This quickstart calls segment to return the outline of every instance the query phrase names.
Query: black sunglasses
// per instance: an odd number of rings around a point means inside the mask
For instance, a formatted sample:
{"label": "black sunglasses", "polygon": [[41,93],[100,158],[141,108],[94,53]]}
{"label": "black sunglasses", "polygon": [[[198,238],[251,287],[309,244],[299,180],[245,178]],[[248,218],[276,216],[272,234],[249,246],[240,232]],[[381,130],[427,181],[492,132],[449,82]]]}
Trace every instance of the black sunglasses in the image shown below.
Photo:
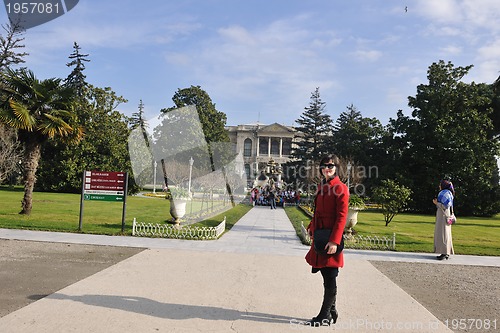
{"label": "black sunglasses", "polygon": [[323,169],[325,168],[332,169],[337,165],[334,164],[324,164],[320,165],[320,168]]}

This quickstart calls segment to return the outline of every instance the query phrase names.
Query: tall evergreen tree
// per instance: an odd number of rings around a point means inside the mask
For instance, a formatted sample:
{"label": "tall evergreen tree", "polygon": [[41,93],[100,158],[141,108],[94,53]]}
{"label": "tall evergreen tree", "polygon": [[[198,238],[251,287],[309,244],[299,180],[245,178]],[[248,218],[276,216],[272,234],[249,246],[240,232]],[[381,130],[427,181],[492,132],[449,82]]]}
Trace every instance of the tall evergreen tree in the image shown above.
{"label": "tall evergreen tree", "polygon": [[344,161],[349,160],[355,168],[351,169],[350,180],[355,179],[360,181],[364,178],[363,185],[365,189],[369,188],[372,184],[377,182],[377,178],[379,175],[379,167],[383,166],[386,158],[382,143],[383,138],[386,132],[378,119],[363,117],[361,113],[352,103],[346,110],[340,114],[333,127],[333,133],[330,146],[335,147],[336,152]]}
{"label": "tall evergreen tree", "polygon": [[89,54],[80,54],[81,47],[74,41],[73,49],[75,50],[70,54],[69,58],[71,61],[66,64],[69,67],[73,67],[71,72],[65,80],[65,84],[73,88],[79,98],[81,98],[84,94],[84,90],[87,85],[86,79],[86,75],[84,74],[85,66],[85,62],[90,62],[88,58]]}
{"label": "tall evergreen tree", "polygon": [[147,130],[149,126],[146,119],[144,117],[144,105],[142,100],[141,98],[138,108],[138,112],[133,113],[130,119],[130,122],[131,130],[133,130],[139,127],[141,131],[147,146],[148,147],[150,146],[150,142],[151,142],[150,138],[149,138]]}
{"label": "tall evergreen tree", "polygon": [[329,146],[329,137],[331,136],[333,123],[330,115],[325,113],[325,109],[326,103],[322,101],[318,87],[311,95],[309,106],[305,107],[303,114],[295,121],[298,125],[296,128],[298,137],[297,144],[292,152],[292,158],[303,161],[316,161],[320,159],[322,155],[332,151],[332,147]]}
{"label": "tall evergreen tree", "polygon": [[329,144],[329,136],[331,136],[333,123],[331,117],[325,113],[325,109],[326,103],[322,101],[320,94],[319,86],[311,94],[309,106],[305,107],[304,111],[296,122],[299,125],[295,127],[297,131],[295,139],[295,144],[291,153],[292,160],[285,165],[285,181],[289,183],[294,183],[296,188],[306,192],[311,192],[313,186],[311,186],[317,173],[315,167],[317,163],[324,154],[332,152],[332,148]]}

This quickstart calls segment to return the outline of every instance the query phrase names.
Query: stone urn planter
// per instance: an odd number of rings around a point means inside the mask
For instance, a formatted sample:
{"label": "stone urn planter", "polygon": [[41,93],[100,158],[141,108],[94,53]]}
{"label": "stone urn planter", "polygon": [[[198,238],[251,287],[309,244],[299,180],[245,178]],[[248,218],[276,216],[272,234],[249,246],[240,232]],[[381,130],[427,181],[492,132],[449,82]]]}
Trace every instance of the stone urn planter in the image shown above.
{"label": "stone urn planter", "polygon": [[345,229],[344,229],[347,235],[348,233],[349,237],[352,233],[352,228],[357,224],[357,220],[358,212],[362,209],[355,207],[349,207],[346,224]]}
{"label": "stone urn planter", "polygon": [[352,228],[357,224],[358,218],[358,212],[366,207],[364,202],[363,199],[356,195],[351,195],[349,201],[349,206],[346,224],[344,231],[347,237],[353,236],[352,235]]}
{"label": "stone urn planter", "polygon": [[170,192],[170,196],[169,200],[170,202],[170,213],[176,225],[180,224],[182,218],[185,216],[187,203],[190,199],[187,191],[181,188],[173,188]]}
{"label": "stone urn planter", "polygon": [[181,219],[185,216],[186,212],[186,207],[188,200],[187,198],[179,198],[175,199],[170,199],[170,214],[172,217],[175,224],[180,224]]}

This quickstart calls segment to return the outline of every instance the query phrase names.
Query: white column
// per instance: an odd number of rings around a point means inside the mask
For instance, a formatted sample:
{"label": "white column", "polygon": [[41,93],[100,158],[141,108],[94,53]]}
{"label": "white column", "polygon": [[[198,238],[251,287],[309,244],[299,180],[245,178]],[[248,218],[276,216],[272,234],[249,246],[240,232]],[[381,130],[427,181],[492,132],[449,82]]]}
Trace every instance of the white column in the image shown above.
{"label": "white column", "polygon": [[280,158],[282,157],[282,152],[283,138],[280,138],[279,154]]}
{"label": "white column", "polygon": [[260,139],[261,138],[257,137],[257,149],[256,154],[257,158],[259,156],[260,144]]}
{"label": "white column", "polygon": [[272,156],[271,155],[271,137],[268,137],[268,157]]}

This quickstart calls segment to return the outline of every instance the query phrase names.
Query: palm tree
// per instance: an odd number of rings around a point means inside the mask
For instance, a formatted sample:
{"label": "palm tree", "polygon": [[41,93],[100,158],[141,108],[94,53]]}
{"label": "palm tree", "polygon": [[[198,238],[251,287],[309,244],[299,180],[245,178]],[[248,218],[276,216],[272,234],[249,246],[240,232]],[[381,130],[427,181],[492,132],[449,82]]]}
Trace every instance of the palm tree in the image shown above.
{"label": "palm tree", "polygon": [[1,75],[0,90],[0,122],[16,130],[20,141],[25,147],[23,160],[24,174],[24,196],[20,214],[30,214],[32,209],[32,197],[34,185],[36,181],[36,173],[41,154],[41,148],[43,143],[48,140],[59,140],[69,143],[77,143],[83,138],[83,129],[77,125],[77,118],[72,109],[74,93],[72,89],[62,84],[62,80],[53,78],[40,81],[36,78],[33,72],[24,68],[17,71],[8,69]]}

